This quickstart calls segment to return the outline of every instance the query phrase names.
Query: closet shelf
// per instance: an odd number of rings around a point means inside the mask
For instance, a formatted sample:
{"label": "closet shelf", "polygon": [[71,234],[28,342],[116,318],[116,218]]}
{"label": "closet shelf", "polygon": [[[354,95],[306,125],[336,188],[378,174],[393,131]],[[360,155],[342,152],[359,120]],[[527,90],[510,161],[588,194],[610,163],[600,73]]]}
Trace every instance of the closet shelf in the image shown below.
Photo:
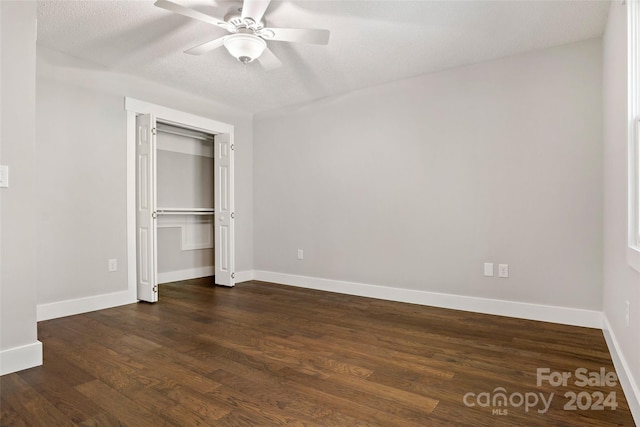
{"label": "closet shelf", "polygon": [[158,216],[159,215],[213,215],[216,211],[212,208],[157,208],[156,212]]}

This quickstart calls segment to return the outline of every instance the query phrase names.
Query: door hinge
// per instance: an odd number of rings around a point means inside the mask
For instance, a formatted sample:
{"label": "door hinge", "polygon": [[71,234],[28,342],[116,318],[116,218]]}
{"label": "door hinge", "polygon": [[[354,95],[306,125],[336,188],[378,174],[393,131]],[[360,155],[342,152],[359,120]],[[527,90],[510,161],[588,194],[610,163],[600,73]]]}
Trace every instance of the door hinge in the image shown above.
{"label": "door hinge", "polygon": [[152,289],[154,293],[157,293],[158,291],[158,286],[156,285],[154,285]]}
{"label": "door hinge", "polygon": [[235,273],[232,273],[231,275],[231,279],[235,279]]}
{"label": "door hinge", "polygon": [[152,213],[152,218],[155,219],[157,218],[157,212],[155,211],[153,212]]}
{"label": "door hinge", "polygon": [[157,135],[157,130],[154,126],[151,130],[152,135]]}
{"label": "door hinge", "polygon": [[231,219],[235,219],[235,212],[231,212],[230,217]]}
{"label": "door hinge", "polygon": [[231,144],[230,147],[230,148],[233,152],[234,148],[234,144]]}

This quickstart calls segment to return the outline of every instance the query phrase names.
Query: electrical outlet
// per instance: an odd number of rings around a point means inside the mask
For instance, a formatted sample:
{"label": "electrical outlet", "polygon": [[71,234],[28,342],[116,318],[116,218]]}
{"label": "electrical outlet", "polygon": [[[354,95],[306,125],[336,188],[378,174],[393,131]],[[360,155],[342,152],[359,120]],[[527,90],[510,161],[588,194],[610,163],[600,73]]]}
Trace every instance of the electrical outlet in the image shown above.
{"label": "electrical outlet", "polygon": [[8,188],[9,186],[9,167],[5,165],[0,165],[0,187],[3,188]]}
{"label": "electrical outlet", "polygon": [[304,258],[304,253],[302,249],[298,249],[297,252],[297,259],[299,260],[303,260]]}
{"label": "electrical outlet", "polygon": [[492,263],[484,263],[484,276],[489,277],[493,277],[494,275],[494,264]]}
{"label": "electrical outlet", "polygon": [[629,327],[630,325],[630,303],[629,301],[625,301],[625,318],[626,326]]}
{"label": "electrical outlet", "polygon": [[509,268],[508,264],[499,264],[498,267],[498,276],[501,278],[508,278],[509,276]]}
{"label": "electrical outlet", "polygon": [[117,271],[118,267],[117,266],[117,259],[109,259],[108,262],[108,272],[113,272]]}

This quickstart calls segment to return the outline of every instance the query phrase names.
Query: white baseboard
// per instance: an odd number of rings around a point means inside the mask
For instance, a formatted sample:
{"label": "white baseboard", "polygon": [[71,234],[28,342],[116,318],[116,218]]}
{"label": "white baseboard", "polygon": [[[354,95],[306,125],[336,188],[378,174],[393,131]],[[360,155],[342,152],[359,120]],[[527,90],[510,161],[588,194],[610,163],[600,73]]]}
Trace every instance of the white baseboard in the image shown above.
{"label": "white baseboard", "polygon": [[236,272],[235,277],[235,283],[239,283],[254,280],[254,270],[246,270],[248,271],[244,271]]}
{"label": "white baseboard", "polygon": [[[37,321],[42,321],[99,310],[137,302],[137,298],[135,293],[128,290],[119,292],[99,295],[44,304],[37,305]],[[199,268],[160,273],[158,275],[158,283],[166,283],[203,277],[213,276],[215,272],[214,267]]]}
{"label": "white baseboard", "polygon": [[636,425],[640,425],[640,386],[634,377],[630,368],[621,350],[615,335],[606,315],[603,315],[603,331],[605,339],[611,355],[614,366],[627,400]]}
{"label": "white baseboard", "polygon": [[215,269],[212,265],[207,267],[203,267],[181,270],[159,273],[158,274],[158,283],[168,283],[178,281],[194,279],[204,277],[213,276],[215,273]]}
{"label": "white baseboard", "polygon": [[43,361],[43,355],[42,344],[39,340],[34,343],[22,346],[0,351],[0,375],[4,375],[42,365]]}
{"label": "white baseboard", "polygon": [[84,313],[118,306],[137,302],[129,290],[119,292],[111,293],[51,303],[37,305],[37,321],[41,321]]}
{"label": "white baseboard", "polygon": [[359,296],[452,309],[541,321],[602,329],[602,312],[598,311],[553,306],[457,295],[373,285],[272,272],[256,270],[253,274],[253,279],[269,282]]}

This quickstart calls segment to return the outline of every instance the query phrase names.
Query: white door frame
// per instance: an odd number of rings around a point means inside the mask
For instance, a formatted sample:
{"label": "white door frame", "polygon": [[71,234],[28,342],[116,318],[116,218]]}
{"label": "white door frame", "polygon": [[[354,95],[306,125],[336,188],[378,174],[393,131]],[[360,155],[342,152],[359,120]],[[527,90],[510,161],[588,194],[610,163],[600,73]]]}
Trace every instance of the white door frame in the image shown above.
{"label": "white door frame", "polygon": [[[128,97],[125,97],[125,108],[127,115],[127,234],[128,288],[129,296],[133,301],[137,300],[137,257],[136,234],[136,157],[135,153],[136,143],[136,114],[151,114],[161,121],[179,124],[213,134],[229,134],[230,141],[234,141],[234,126],[229,124],[173,109]],[[235,258],[235,254],[231,253],[231,257]]]}

